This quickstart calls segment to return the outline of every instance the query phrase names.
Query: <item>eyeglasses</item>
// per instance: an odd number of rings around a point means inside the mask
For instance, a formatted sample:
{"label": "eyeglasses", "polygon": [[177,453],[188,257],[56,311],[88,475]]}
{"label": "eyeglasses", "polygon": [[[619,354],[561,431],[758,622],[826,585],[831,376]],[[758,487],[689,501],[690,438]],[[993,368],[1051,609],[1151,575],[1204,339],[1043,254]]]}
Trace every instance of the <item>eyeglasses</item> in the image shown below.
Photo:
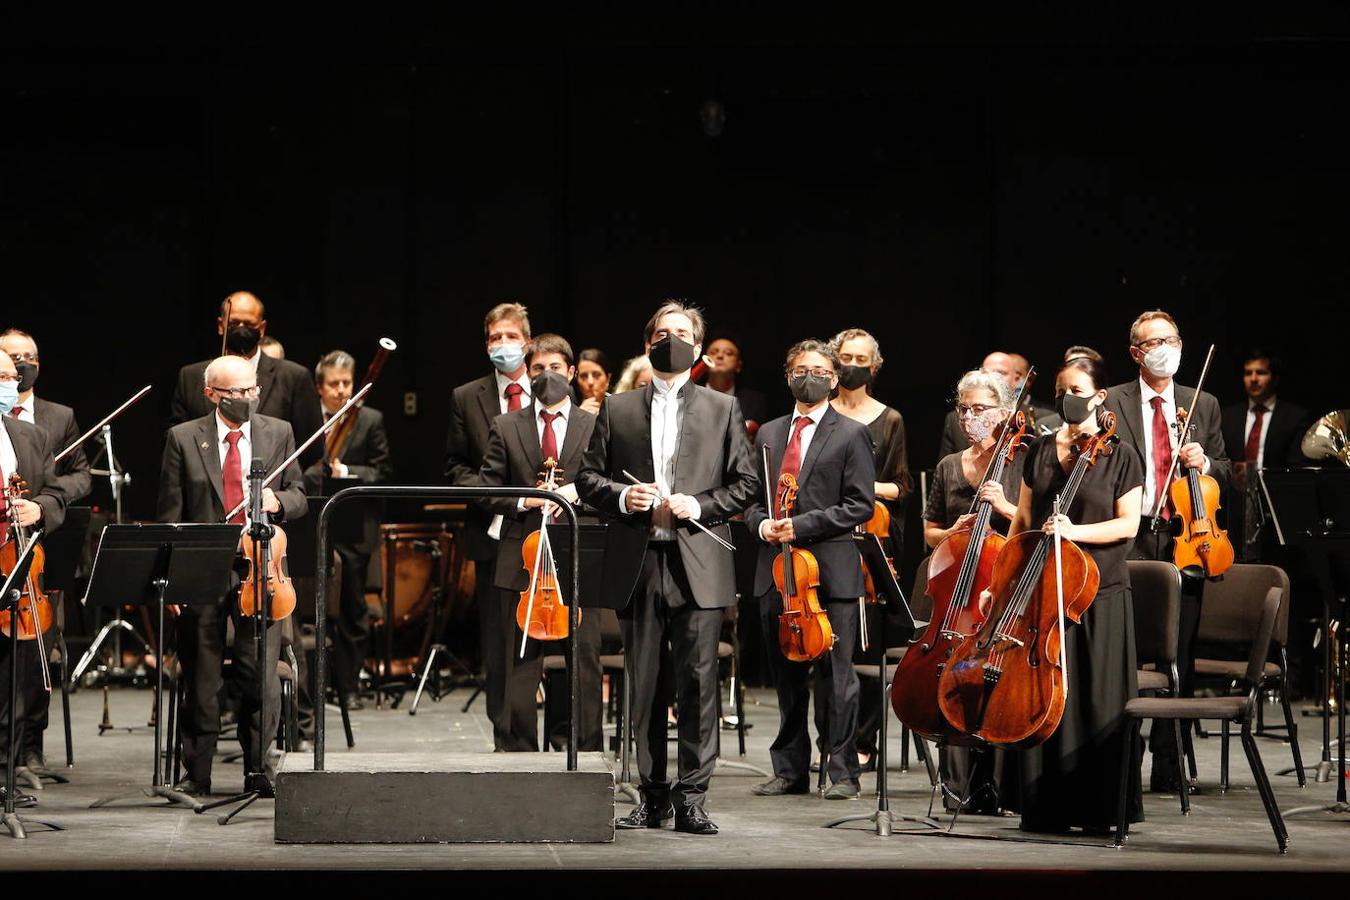
{"label": "eyeglasses", "polygon": [[7,383],[12,382],[16,383],[21,380],[20,375],[4,373],[0,375],[0,382],[5,382]]}
{"label": "eyeglasses", "polygon": [[259,386],[255,385],[250,387],[236,388],[226,388],[211,386],[209,388],[219,394],[239,399],[246,398],[256,398],[259,394]]}
{"label": "eyeglasses", "polygon": [[822,367],[813,367],[809,368],[802,366],[798,366],[789,370],[788,374],[795,378],[809,375],[820,378],[826,378],[830,377],[834,374],[833,370]]}
{"label": "eyeglasses", "polygon": [[1135,346],[1147,352],[1152,350],[1164,344],[1176,348],[1182,346],[1182,339],[1176,335],[1135,342]]}
{"label": "eyeglasses", "polygon": [[35,363],[39,361],[39,357],[37,353],[18,352],[13,352],[8,354],[16,365],[23,362]]}
{"label": "eyeglasses", "polygon": [[976,416],[982,415],[986,412],[997,407],[978,404],[966,406],[968,405],[957,404],[956,409],[958,415],[963,416],[968,414]]}

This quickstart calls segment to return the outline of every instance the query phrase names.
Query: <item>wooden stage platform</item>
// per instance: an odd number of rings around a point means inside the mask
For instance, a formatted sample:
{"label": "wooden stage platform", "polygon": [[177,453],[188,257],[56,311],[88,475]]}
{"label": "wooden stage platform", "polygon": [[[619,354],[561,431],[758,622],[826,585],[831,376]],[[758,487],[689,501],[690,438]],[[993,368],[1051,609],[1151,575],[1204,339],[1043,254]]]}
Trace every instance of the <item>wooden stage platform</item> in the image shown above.
{"label": "wooden stage platform", "polygon": [[[461,869],[460,878],[491,875],[501,884],[545,877],[560,885],[586,874],[579,884],[624,886],[644,870],[659,872],[642,893],[658,893],[693,880],[710,886],[861,884],[870,877],[899,878],[912,889],[927,882],[963,889],[1052,882],[1066,877],[1104,897],[1164,877],[1172,890],[1190,884],[1214,886],[1224,877],[1251,888],[1268,879],[1286,891],[1295,879],[1339,880],[1350,871],[1350,817],[1316,813],[1289,818],[1290,852],[1279,856],[1239,746],[1233,742],[1233,790],[1218,793],[1219,738],[1197,741],[1203,791],[1192,799],[1192,815],[1182,818],[1175,796],[1146,794],[1147,821],[1134,829],[1126,849],[1109,849],[1102,838],[1071,838],[1072,846],[1020,842],[1015,820],[966,815],[957,827],[963,834],[1010,840],[972,840],[929,833],[877,837],[864,822],[828,831],[820,826],[832,818],[873,809],[873,776],[865,774],[863,799],[830,803],[813,796],[758,798],[748,792],[758,776],[729,767],[718,770],[706,807],[723,832],[716,837],[696,837],[665,831],[618,832],[611,843],[333,845],[278,843],[274,838],[274,802],[260,801],[223,828],[213,818],[153,801],[125,801],[93,811],[87,807],[95,799],[134,790],[148,780],[151,733],[145,728],[151,692],[122,687],[111,692],[113,731],[100,737],[101,692],[87,689],[73,696],[76,766],[68,772],[71,784],[47,786],[37,809],[22,811],[25,821],[48,820],[66,829],[55,833],[30,824],[27,842],[0,837],[0,871],[40,870],[98,881],[101,872],[246,869],[254,874],[290,872],[305,881],[318,874],[341,883],[365,870]],[[459,690],[435,704],[425,697],[416,718],[401,710],[364,710],[353,714],[358,753],[444,755],[483,752],[492,745],[481,698],[466,715],[459,711],[468,693]],[[897,735],[893,729],[890,781],[893,813],[919,816],[927,811],[931,786],[921,764],[900,773]],[[752,691],[748,762],[764,767],[778,717],[768,691]],[[1272,777],[1282,809],[1334,801],[1334,782],[1298,788],[1293,776]],[[1319,756],[1319,720],[1300,720],[1304,758],[1314,765]],[[1286,744],[1263,738],[1260,749],[1272,774],[1290,763]],[[217,791],[233,791],[241,781],[240,765],[217,761],[213,782]],[[336,713],[330,714],[329,761],[338,768],[346,751]],[[60,703],[55,703],[47,744],[52,762],[60,758]],[[735,733],[724,732],[726,759],[735,760]],[[560,799],[539,794],[530,801],[546,807]],[[559,771],[565,766],[563,754],[551,754]]]}

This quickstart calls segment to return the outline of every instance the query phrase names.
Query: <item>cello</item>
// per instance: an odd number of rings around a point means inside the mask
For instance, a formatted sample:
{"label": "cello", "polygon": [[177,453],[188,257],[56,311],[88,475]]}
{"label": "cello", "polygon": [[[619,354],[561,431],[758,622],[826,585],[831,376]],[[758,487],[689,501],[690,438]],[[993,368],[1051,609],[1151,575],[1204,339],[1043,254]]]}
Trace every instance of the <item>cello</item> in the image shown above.
{"label": "cello", "polygon": [[[979,629],[984,621],[978,598],[990,584],[997,556],[1005,544],[1005,538],[990,528],[993,511],[992,502],[976,499],[973,511],[976,517],[973,525],[951,533],[934,549],[929,563],[927,587],[934,604],[929,624],[918,642],[910,646],[899,662],[891,688],[891,702],[898,719],[920,735],[952,741],[960,735],[952,729],[938,707],[936,687],[956,643]],[[1028,425],[1025,414],[1019,410],[1006,420],[981,484],[1000,481],[1008,465],[1023,446]]]}
{"label": "cello", "polygon": [[[817,592],[819,585],[819,565],[813,553],[795,548],[787,541],[780,544],[779,559],[773,570],[774,583],[782,599],[782,611],[779,616],[779,643],[782,652],[787,659],[797,662],[809,662],[829,652],[837,640],[828,617],[820,604]],[[770,514],[776,507],[780,512],[779,518],[789,518],[796,501],[798,486],[795,476],[790,473],[782,473],[777,483],[777,505],[771,487],[774,483],[768,476],[770,469],[768,446],[764,448],[765,487]]]}
{"label": "cello", "polygon": [[[40,543],[33,551],[33,557],[17,608],[17,639],[37,641],[37,658],[44,662],[40,666],[44,689],[50,694],[52,686],[43,634],[52,627],[54,620],[53,608],[47,596],[38,586],[45,567],[45,553]],[[26,528],[18,523],[14,507],[11,501],[5,505],[8,517],[8,539],[0,548],[0,578],[8,577],[31,541]],[[22,498],[27,492],[27,486],[18,473],[13,473],[4,491],[8,501]],[[16,626],[11,612],[7,607],[0,611],[0,632],[8,639]]]}
{"label": "cello", "polygon": [[[527,638],[543,641],[561,640],[568,637],[570,629],[569,609],[562,596],[548,533],[549,510],[546,506],[542,511],[540,527],[526,536],[522,544],[522,559],[525,570],[530,573],[530,583],[528,589],[521,592],[516,612],[516,622],[522,633],[520,653],[523,659]],[[563,470],[551,456],[544,463],[540,486],[547,490],[557,490],[557,474]]]}
{"label": "cello", "polygon": [[[1077,623],[1096,597],[1100,577],[1095,561],[1074,543],[1037,529],[1010,537],[996,560],[990,586],[990,615],[978,631],[959,642],[939,680],[938,697],[941,712],[955,731],[991,744],[1023,749],[1035,747],[1056,731],[1065,708],[1066,694],[1062,630],[1071,621]],[[1076,459],[1055,507],[1069,508],[1086,474],[1098,459],[1109,455],[1119,443],[1114,414],[1098,408],[1099,433],[1079,435],[1071,449]]]}

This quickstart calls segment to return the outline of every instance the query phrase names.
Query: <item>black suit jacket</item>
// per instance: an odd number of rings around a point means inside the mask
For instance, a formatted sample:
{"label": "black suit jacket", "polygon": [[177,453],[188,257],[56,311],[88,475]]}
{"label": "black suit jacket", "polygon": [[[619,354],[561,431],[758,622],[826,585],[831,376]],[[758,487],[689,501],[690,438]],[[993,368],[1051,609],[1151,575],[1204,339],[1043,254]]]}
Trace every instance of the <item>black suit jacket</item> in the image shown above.
{"label": "black suit jacket", "polygon": [[[262,353],[256,372],[260,391],[257,413],[289,422],[292,429],[294,443],[298,445],[322,426],[322,414],[312,375],[303,367],[292,361],[279,360]],[[208,415],[214,411],[214,406],[203,394],[205,370],[210,361],[206,360],[181,367],[171,404],[171,425],[176,425]],[[301,465],[306,466],[322,458],[323,440],[317,440],[301,457]]]}
{"label": "black suit jacket", "polygon": [[[622,471],[626,470],[649,484],[655,477],[650,428],[650,411],[654,388],[650,385],[642,389],[612,396],[602,405],[577,480],[579,496],[609,520],[606,538],[604,605],[619,610],[627,606],[641,570],[650,531],[651,513],[626,513],[620,506],[620,495],[630,483]],[[674,464],[672,491],[696,497],[700,507],[700,523],[729,541],[728,519],[745,509],[759,488],[743,416],[735,398],[687,381],[681,390],[681,426]],[[678,547],[696,604],[702,608],[723,608],[736,603],[733,555],[697,529],[677,520],[675,530]]]}
{"label": "black suit jacket", "polygon": [[[392,459],[382,413],[367,406],[363,406],[356,410],[356,421],[339,456],[340,461],[347,467],[350,478],[357,479],[363,483],[383,483],[391,479],[393,471]],[[319,495],[322,489],[324,476],[327,470],[326,461],[322,460],[311,465],[305,470],[304,477],[306,492],[313,497]]]}
{"label": "black suit jacket", "polygon": [[[48,534],[54,532],[63,523],[66,504],[65,495],[57,485],[52,445],[46,433],[38,426],[4,416],[3,423],[15,452],[18,474],[27,484],[27,498],[42,507],[43,515],[38,527]],[[4,472],[5,489],[13,472]]]}
{"label": "black suit jacket", "polygon": [[[799,491],[792,517],[796,539],[793,546],[814,553],[820,568],[820,595],[822,599],[855,599],[865,592],[859,553],[851,536],[856,526],[867,522],[873,514],[875,498],[875,465],[870,434],[866,426],[838,413],[828,405],[802,461],[798,476]],[[756,596],[762,596],[774,587],[773,563],[780,558],[780,549],[759,539],[759,526],[770,516],[762,489],[745,513],[746,524],[760,547],[754,589]],[[778,473],[790,435],[791,416],[783,416],[761,427],[756,436],[756,459],[762,459],[762,447],[770,447],[770,473]]]}
{"label": "black suit jacket", "polygon": [[[1190,410],[1193,427],[1190,440],[1200,443],[1211,464],[1209,474],[1217,480],[1221,490],[1226,491],[1230,480],[1231,464],[1226,452],[1222,432],[1220,407],[1214,396],[1203,391],[1197,400],[1195,388],[1175,384],[1174,391],[1176,406]],[[1117,415],[1117,432],[1121,439],[1135,448],[1143,461],[1148,459],[1147,450],[1152,438],[1151,426],[1144,424],[1139,379],[1135,379],[1109,388],[1105,408]],[[1153,498],[1144,497],[1143,509],[1145,519],[1152,513]]]}
{"label": "black suit jacket", "polygon": [[[168,432],[162,460],[156,519],[161,522],[220,523],[225,515],[219,446],[214,409],[210,414],[175,426]],[[252,455],[264,459],[269,475],[294,451],[295,445],[292,431],[285,421],[257,414],[251,419],[250,432]],[[307,508],[301,469],[297,462],[292,462],[270,486],[281,504],[281,512],[273,515],[273,521],[292,521],[305,515]],[[240,460],[246,474],[252,460]]]}
{"label": "black suit jacket", "polygon": [[[1309,461],[1301,452],[1302,437],[1311,423],[1312,415],[1305,409],[1278,397],[1274,410],[1269,415],[1264,438],[1265,464],[1269,469],[1288,465],[1297,466],[1309,465]],[[1247,400],[1223,408],[1222,414],[1222,430],[1227,453],[1231,460],[1240,462],[1245,460]]]}
{"label": "black suit jacket", "polygon": [[[515,412],[498,416],[491,427],[488,444],[479,478],[482,487],[534,486],[543,467],[535,405],[531,404]],[[515,499],[482,500],[481,505],[492,514],[501,514],[504,518],[498,542],[494,583],[501,588],[516,591],[527,590],[529,580],[522,566],[521,547],[526,536],[539,527],[541,515],[538,510],[521,511]],[[593,433],[596,417],[572,403],[568,416],[567,428],[557,461],[562,470],[558,477],[559,487],[574,481],[582,465],[583,455]],[[557,540],[566,540],[566,525],[553,532]]]}
{"label": "black suit jacket", "polygon": [[[494,373],[459,386],[452,392],[444,474],[452,486],[477,486],[493,420],[502,414],[497,389],[496,375]],[[469,558],[480,561],[494,559],[497,551],[496,543],[486,534],[491,518],[481,506],[470,506],[469,523],[463,534],[465,550]]]}
{"label": "black suit jacket", "polygon": [[[36,423],[46,434],[49,439],[53,453],[58,453],[74,443],[82,433],[76,421],[74,410],[68,406],[50,401],[39,396],[35,398],[33,412]],[[82,446],[76,446],[74,450],[55,464],[55,488],[63,495],[66,506],[73,505],[87,496],[91,487],[90,464]]]}

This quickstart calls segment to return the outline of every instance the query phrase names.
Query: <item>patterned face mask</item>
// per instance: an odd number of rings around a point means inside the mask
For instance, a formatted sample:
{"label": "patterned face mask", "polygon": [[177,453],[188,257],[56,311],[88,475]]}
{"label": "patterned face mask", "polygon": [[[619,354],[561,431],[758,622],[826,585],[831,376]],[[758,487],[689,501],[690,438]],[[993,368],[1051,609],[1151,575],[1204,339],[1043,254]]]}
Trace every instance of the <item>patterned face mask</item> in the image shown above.
{"label": "patterned face mask", "polygon": [[964,433],[973,444],[981,443],[994,433],[1002,421],[1003,411],[999,409],[988,409],[978,415],[971,411],[963,412],[960,418],[960,425]]}

